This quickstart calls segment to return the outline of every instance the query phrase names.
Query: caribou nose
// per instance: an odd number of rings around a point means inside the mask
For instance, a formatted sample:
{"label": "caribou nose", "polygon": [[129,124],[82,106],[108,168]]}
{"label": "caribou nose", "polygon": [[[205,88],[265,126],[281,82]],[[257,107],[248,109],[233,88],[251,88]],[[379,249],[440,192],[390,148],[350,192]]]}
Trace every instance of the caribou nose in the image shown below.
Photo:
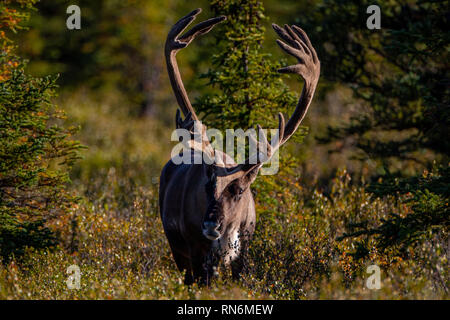
{"label": "caribou nose", "polygon": [[219,239],[220,237],[221,236],[219,231],[217,230],[221,227],[220,226],[217,222],[209,221],[204,221],[203,224],[203,228],[202,232],[204,236],[208,239],[213,241]]}
{"label": "caribou nose", "polygon": [[203,224],[203,228],[209,230],[214,230],[218,229],[219,225],[217,222],[211,221],[204,221]]}

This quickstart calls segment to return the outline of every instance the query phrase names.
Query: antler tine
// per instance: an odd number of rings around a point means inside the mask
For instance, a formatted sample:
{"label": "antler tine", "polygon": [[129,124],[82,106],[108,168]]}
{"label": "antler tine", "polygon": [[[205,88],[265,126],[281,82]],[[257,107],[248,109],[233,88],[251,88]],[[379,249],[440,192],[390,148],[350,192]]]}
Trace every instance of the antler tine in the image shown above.
{"label": "antler tine", "polygon": [[292,73],[300,75],[305,80],[303,89],[295,110],[284,127],[283,133],[280,137],[279,146],[285,143],[295,132],[298,128],[306,114],[312,100],[320,74],[320,62],[318,59],[317,54],[306,33],[300,27],[293,25],[291,28],[288,24],[282,28],[276,24],[272,24],[273,28],[282,40],[277,40],[278,44],[283,51],[297,58],[298,63],[278,70],[281,73]]}
{"label": "antler tine", "polygon": [[[178,40],[178,36],[196,19],[196,17],[202,10],[203,9],[199,8],[195,10],[194,10],[187,15],[182,18],[173,26],[169,32],[167,40],[171,39]],[[173,42],[166,42],[166,44],[173,45]],[[176,47],[172,46],[173,49],[177,49]],[[177,48],[180,49],[182,48]]]}
{"label": "antler tine", "polygon": [[[239,164],[231,168],[225,168],[228,175],[233,174],[239,171],[243,171],[245,172],[263,164],[265,162],[269,160],[280,146],[280,142],[283,140],[285,127],[285,122],[283,114],[280,112],[278,115],[279,120],[278,131],[277,135],[271,139],[269,144],[266,134],[259,124],[256,125],[256,130],[259,134],[259,141],[254,138],[253,134],[248,136],[251,141],[257,145],[256,155],[251,155],[241,164]],[[261,153],[260,151],[265,149],[266,154],[261,157]],[[272,139],[276,139],[277,142],[274,144]]]}
{"label": "antler tine", "polygon": [[275,148],[279,148],[281,144],[281,140],[282,142],[284,138],[285,126],[285,120],[284,115],[280,112],[279,111],[278,116],[279,120],[277,142]]}
{"label": "antler tine", "polygon": [[200,8],[193,11],[178,21],[170,30],[165,45],[165,53],[168,72],[170,81],[178,103],[184,115],[187,117],[188,113],[191,113],[193,121],[198,120],[198,118],[191,104],[182,81],[180,73],[176,59],[176,55],[179,50],[186,47],[199,35],[208,33],[215,25],[225,20],[224,16],[209,19],[206,21],[202,22],[195,26],[183,36],[179,35],[194,21],[196,17],[202,10]]}
{"label": "antler tine", "polygon": [[220,16],[218,17],[214,17],[200,23],[195,26],[179,39],[179,40],[183,42],[190,43],[196,36],[205,34],[209,32],[215,25],[227,19],[226,18],[225,16]]}
{"label": "antler tine", "polygon": [[182,119],[181,121],[180,111],[178,108],[176,111],[175,124],[177,125],[175,126],[177,129],[181,127],[180,126]]}
{"label": "antler tine", "polygon": [[192,130],[194,124],[194,120],[192,120],[192,114],[189,112],[187,116],[186,116],[184,120],[182,120],[180,111],[181,110],[177,109],[176,114],[176,128],[179,129],[181,128],[189,131],[193,131]]}
{"label": "antler tine", "polygon": [[[257,126],[257,131],[260,132],[260,140],[261,141],[257,142],[258,146],[264,146],[266,150],[266,155],[267,157],[261,162],[267,161],[270,159],[281,144],[279,143],[283,140],[285,127],[285,122],[283,114],[280,111],[278,114],[279,121],[278,128],[278,132],[276,136],[271,139],[270,143],[269,143],[266,135],[259,124]],[[274,139],[276,139],[276,143],[275,144],[273,143]],[[258,152],[258,164],[259,162],[259,154]],[[260,149],[262,148],[257,148]]]}

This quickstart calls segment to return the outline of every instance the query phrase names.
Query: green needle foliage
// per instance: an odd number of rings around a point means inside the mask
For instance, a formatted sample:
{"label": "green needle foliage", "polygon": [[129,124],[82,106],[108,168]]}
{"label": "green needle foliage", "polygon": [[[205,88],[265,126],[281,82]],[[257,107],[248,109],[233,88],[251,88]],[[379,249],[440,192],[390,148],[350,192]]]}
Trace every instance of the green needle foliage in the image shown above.
{"label": "green needle foliage", "polygon": [[[373,184],[369,190],[376,196],[393,195],[411,208],[411,213],[403,217],[392,211],[391,217],[381,222],[380,227],[349,232],[348,236],[377,235],[380,248],[395,247],[405,248],[423,236],[431,237],[437,233],[447,237],[449,221],[449,176],[450,96],[448,58],[448,45],[450,41],[448,30],[448,1],[395,1],[378,3],[381,9],[381,30],[368,30],[365,24],[369,15],[364,11],[373,1],[346,1],[334,0],[316,5],[314,14],[305,17],[310,30],[315,30],[315,37],[320,45],[319,54],[322,58],[323,76],[330,81],[343,83],[351,88],[361,107],[361,111],[352,117],[349,123],[336,127],[330,127],[326,135],[320,140],[325,143],[338,140],[353,139],[357,156],[362,160],[369,159],[378,164]],[[421,173],[425,168],[433,173]]]}
{"label": "green needle foliage", "polygon": [[[2,44],[3,54],[0,58],[3,72],[0,84],[0,258],[7,260],[12,254],[21,255],[26,247],[44,248],[55,244],[56,237],[46,223],[56,217],[60,217],[74,206],[78,199],[66,190],[69,180],[69,171],[78,156],[78,152],[81,147],[78,142],[69,140],[76,128],[64,128],[56,123],[65,117],[50,101],[55,95],[55,77],[34,78],[24,72],[25,62],[13,54],[11,49],[12,43],[5,35]],[[3,7],[5,13],[10,13],[11,21],[21,21],[16,17],[26,18],[22,11],[14,10],[10,7]],[[33,3],[24,1],[24,6]],[[7,26],[11,31],[13,26]]]}
{"label": "green needle foliage", "polygon": [[284,83],[277,70],[281,65],[279,61],[274,61],[269,54],[263,52],[264,28],[261,23],[266,19],[262,2],[254,0],[240,0],[224,1],[219,0],[211,2],[211,8],[214,15],[225,15],[228,19],[214,30],[216,41],[213,58],[213,68],[203,75],[218,92],[204,95],[196,100],[195,109],[203,113],[209,125],[223,130],[227,128],[238,128],[247,129],[258,123],[267,128],[278,128],[278,111],[287,114],[296,106],[297,98]]}
{"label": "green needle foliage", "polygon": [[[450,221],[448,204],[450,195],[450,177],[449,168],[442,168],[429,172],[425,171],[422,176],[416,176],[408,178],[396,178],[392,176],[387,177],[384,181],[372,185],[367,189],[378,197],[393,195],[397,196],[401,202],[409,208],[404,215],[394,212],[390,212],[387,218],[381,219],[379,226],[369,227],[366,222],[349,225],[349,231],[337,239],[342,240],[346,238],[365,236],[375,236],[377,247],[383,251],[390,248],[395,250],[399,255],[408,255],[408,248],[413,248],[425,239],[431,239],[437,236],[444,244],[447,240]],[[355,254],[359,257],[368,253],[366,239],[358,243],[359,250]]]}

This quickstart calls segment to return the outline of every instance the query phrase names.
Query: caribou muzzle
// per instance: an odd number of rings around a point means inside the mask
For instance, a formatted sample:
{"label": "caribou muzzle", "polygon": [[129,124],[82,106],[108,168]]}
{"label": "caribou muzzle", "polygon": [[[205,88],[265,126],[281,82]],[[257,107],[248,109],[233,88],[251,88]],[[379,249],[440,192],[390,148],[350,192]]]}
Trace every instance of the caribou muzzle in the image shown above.
{"label": "caribou muzzle", "polygon": [[202,232],[204,236],[208,239],[213,241],[219,239],[221,235],[220,232],[220,224],[214,221],[204,221],[202,227]]}

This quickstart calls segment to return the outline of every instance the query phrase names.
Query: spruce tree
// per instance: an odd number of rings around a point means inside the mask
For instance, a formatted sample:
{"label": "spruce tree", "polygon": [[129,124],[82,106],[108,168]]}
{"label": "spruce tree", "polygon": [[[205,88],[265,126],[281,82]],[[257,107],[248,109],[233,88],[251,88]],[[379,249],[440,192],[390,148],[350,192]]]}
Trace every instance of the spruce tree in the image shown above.
{"label": "spruce tree", "polygon": [[211,2],[211,9],[214,15],[225,15],[228,19],[215,30],[216,42],[212,62],[213,66],[206,74],[202,75],[217,90],[213,93],[204,95],[197,100],[195,106],[198,111],[203,113],[203,118],[209,125],[223,130],[227,128],[239,128],[246,129],[254,126],[259,123],[264,128],[277,128],[278,122],[277,113],[282,112],[287,114],[295,108],[297,97],[285,84],[277,71],[281,66],[280,62],[272,60],[270,54],[263,52],[263,45],[265,29],[262,22],[266,19],[262,2],[255,0],[234,0],[228,1],[216,0]]}
{"label": "spruce tree", "polygon": [[1,20],[0,29],[0,64],[1,68],[0,81],[0,258],[6,261],[13,254],[20,257],[26,247],[44,248],[55,244],[57,239],[54,233],[46,224],[49,220],[57,218],[66,213],[76,204],[78,198],[68,191],[69,170],[78,156],[78,152],[81,147],[79,143],[70,139],[76,128],[66,128],[58,124],[65,115],[50,101],[55,95],[55,77],[35,78],[26,74],[24,70],[27,63],[14,54],[14,44],[8,37],[8,33],[21,27],[19,23],[26,19],[34,1],[21,1],[21,5],[15,5],[7,1],[0,4]]}
{"label": "spruce tree", "polygon": [[438,233],[448,240],[449,212],[448,206],[450,193],[449,180],[450,145],[448,138],[450,134],[450,96],[448,58],[448,44],[450,40],[448,29],[448,1],[394,1],[378,3],[381,10],[381,29],[369,30],[366,25],[368,6],[376,3],[372,1],[345,1],[333,0],[323,4],[317,4],[308,8],[308,12],[299,12],[299,16],[318,41],[318,53],[322,58],[323,78],[333,83],[338,82],[351,88],[361,111],[353,115],[350,122],[328,128],[327,134],[318,140],[324,143],[339,140],[356,141],[340,145],[353,145],[357,158],[377,164],[369,190],[376,196],[394,196],[412,208],[410,214],[404,218],[393,212],[375,228],[368,228],[364,222],[351,227],[347,235],[356,237],[367,235],[376,237],[380,248],[398,248],[403,251],[419,239],[432,237]]}

